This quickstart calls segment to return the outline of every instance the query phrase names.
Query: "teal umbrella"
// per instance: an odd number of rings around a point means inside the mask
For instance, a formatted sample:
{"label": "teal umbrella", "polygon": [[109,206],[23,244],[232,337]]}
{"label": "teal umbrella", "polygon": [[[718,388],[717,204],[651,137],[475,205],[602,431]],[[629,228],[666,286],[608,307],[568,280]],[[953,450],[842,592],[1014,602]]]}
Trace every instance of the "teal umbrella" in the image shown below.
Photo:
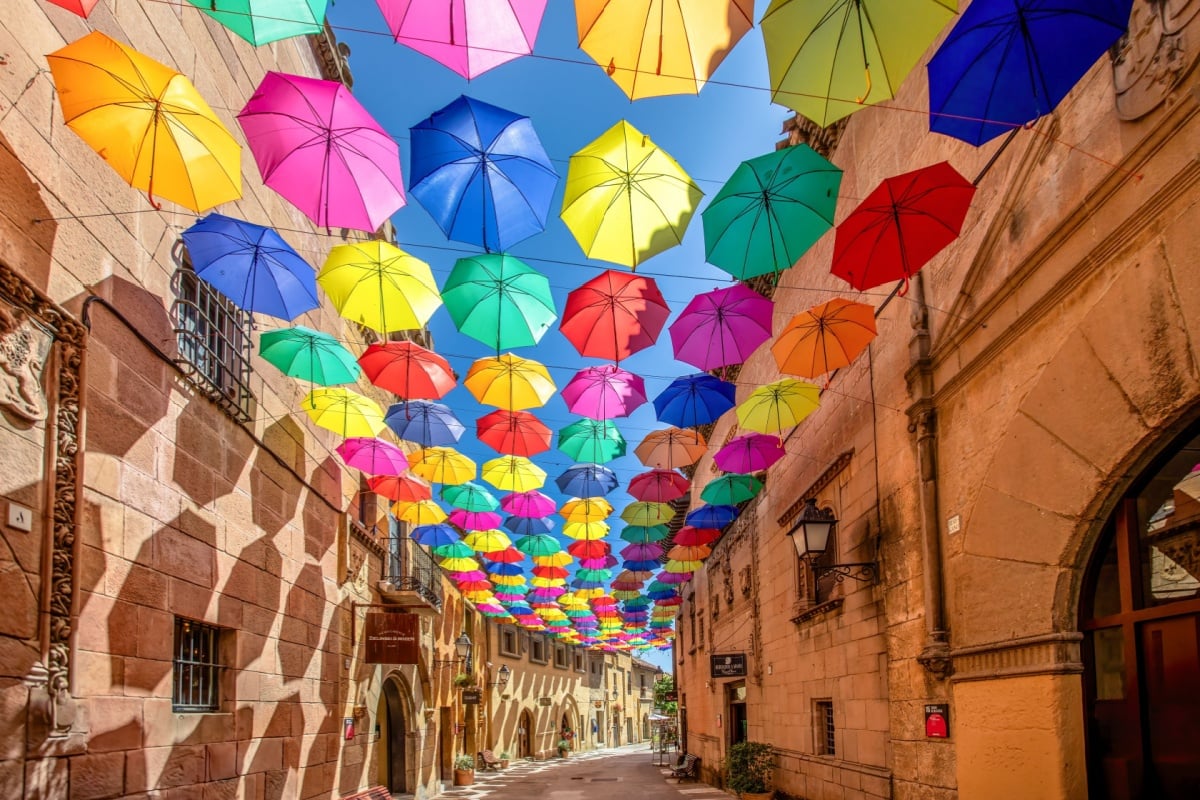
{"label": "teal umbrella", "polygon": [[467,545],[461,541],[457,541],[450,544],[440,546],[436,546],[432,548],[434,554],[440,558],[468,558],[473,556],[475,552]]}
{"label": "teal umbrella", "polygon": [[494,512],[500,508],[499,500],[486,488],[478,483],[467,482],[462,484],[445,487],[442,492],[442,496],[451,506],[470,512]]}
{"label": "teal umbrella", "polygon": [[329,334],[302,326],[264,332],[260,337],[259,352],[261,357],[281,370],[284,374],[323,386],[329,386],[354,382],[360,375],[361,369],[353,355]]}
{"label": "teal umbrella", "polygon": [[742,162],[702,214],[706,256],[709,263],[742,280],[790,268],[832,225],[842,171],[823,158],[808,146],[803,144],[786,148]]}
{"label": "teal umbrella", "polygon": [[615,425],[609,420],[582,419],[565,427],[558,432],[558,449],[578,462],[602,464],[624,455],[626,451],[626,442]]}
{"label": "teal umbrella", "polygon": [[644,544],[661,541],[669,535],[669,528],[665,525],[644,526],[626,525],[620,533],[620,538],[625,541],[637,544]]}
{"label": "teal umbrella", "polygon": [[579,568],[575,574],[575,578],[585,581],[608,581],[611,577],[611,571],[607,569],[597,569]]}
{"label": "teal umbrella", "polygon": [[258,46],[283,39],[303,35],[322,33],[328,0],[188,0],[227,28],[253,45]]}
{"label": "teal umbrella", "polygon": [[485,254],[458,259],[442,289],[442,299],[458,331],[498,351],[536,344],[557,318],[548,279],[515,257],[503,254]]}
{"label": "teal umbrella", "polygon": [[523,537],[514,543],[514,547],[521,552],[529,556],[549,556],[561,551],[561,546],[556,538],[548,534],[537,534]]}
{"label": "teal umbrella", "polygon": [[701,500],[711,505],[723,505],[732,506],[751,499],[757,495],[763,487],[763,483],[751,475],[739,474],[726,474],[708,483],[701,492]]}

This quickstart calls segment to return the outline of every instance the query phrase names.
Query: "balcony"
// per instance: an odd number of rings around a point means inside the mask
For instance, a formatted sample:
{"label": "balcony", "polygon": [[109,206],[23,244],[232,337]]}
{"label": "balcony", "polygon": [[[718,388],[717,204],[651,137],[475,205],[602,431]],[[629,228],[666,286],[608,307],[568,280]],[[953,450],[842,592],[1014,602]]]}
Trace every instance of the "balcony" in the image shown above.
{"label": "balcony", "polygon": [[393,527],[393,535],[389,538],[385,572],[377,587],[383,602],[405,608],[425,616],[434,616],[440,613],[443,604],[441,571],[429,554],[404,534]]}

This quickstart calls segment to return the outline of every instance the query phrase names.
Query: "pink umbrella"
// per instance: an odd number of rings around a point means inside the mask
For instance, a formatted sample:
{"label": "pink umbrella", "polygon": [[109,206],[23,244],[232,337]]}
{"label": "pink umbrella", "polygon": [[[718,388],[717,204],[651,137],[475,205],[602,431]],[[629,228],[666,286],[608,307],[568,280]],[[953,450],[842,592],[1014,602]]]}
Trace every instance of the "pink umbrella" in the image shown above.
{"label": "pink umbrella", "polygon": [[555,501],[546,495],[535,490],[526,492],[514,493],[503,496],[500,501],[501,507],[504,511],[515,516],[530,518],[542,518],[553,514],[557,507]]}
{"label": "pink umbrella", "polygon": [[604,556],[595,558],[585,558],[579,559],[579,567],[586,569],[601,569],[613,567],[619,563],[617,559],[609,554]]}
{"label": "pink umbrella", "polygon": [[695,296],[669,327],[675,358],[706,371],[727,365],[742,363],[764,342],[771,338],[774,303],[741,283],[728,288],[715,290]]}
{"label": "pink umbrella", "polygon": [[585,368],[576,373],[560,392],[570,412],[595,420],[603,420],[627,416],[647,401],[643,379],[615,365],[604,365]]}
{"label": "pink umbrella", "polygon": [[395,40],[431,58],[470,80],[495,67],[532,52],[547,0],[488,0],[484,3],[465,0],[376,0]]}
{"label": "pink umbrella", "polygon": [[669,572],[663,571],[656,577],[659,581],[665,584],[682,584],[692,579],[693,572]]}
{"label": "pink umbrella", "polygon": [[307,215],[317,225],[329,228],[349,228],[372,232],[405,203],[397,144],[341,83],[269,71],[237,118],[265,183]]}
{"label": "pink umbrella", "polygon": [[742,474],[751,473],[769,468],[786,454],[780,439],[774,436],[752,433],[732,439],[714,455],[714,462],[723,471]]}
{"label": "pink umbrella", "polygon": [[335,448],[347,465],[370,475],[387,475],[398,476],[407,471],[408,467],[407,457],[401,449],[390,443],[374,438],[349,438]]}
{"label": "pink umbrella", "polygon": [[489,511],[475,512],[466,511],[462,509],[455,509],[449,513],[449,522],[465,530],[489,530],[499,528],[503,520],[501,515]]}
{"label": "pink umbrella", "polygon": [[627,491],[632,496],[639,501],[662,503],[668,503],[686,494],[690,488],[690,481],[684,476],[675,470],[654,470],[637,475],[631,479]]}

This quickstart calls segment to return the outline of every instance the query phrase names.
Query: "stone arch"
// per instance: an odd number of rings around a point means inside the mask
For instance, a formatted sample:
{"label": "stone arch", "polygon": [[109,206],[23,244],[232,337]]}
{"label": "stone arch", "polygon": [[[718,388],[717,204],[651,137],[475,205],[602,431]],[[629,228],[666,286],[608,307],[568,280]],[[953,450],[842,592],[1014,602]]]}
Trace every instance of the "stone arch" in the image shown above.
{"label": "stone arch", "polygon": [[402,788],[410,792],[422,784],[422,761],[419,737],[424,728],[424,717],[420,713],[423,704],[423,696],[418,693],[419,681],[414,682],[404,669],[392,669],[387,672],[382,679],[376,704],[378,721],[381,729],[381,745],[378,750],[379,779],[382,783],[400,787],[402,783],[389,780],[393,766],[389,764],[390,742],[394,720],[388,713],[389,697],[399,704],[403,728],[395,733],[401,737],[397,742],[403,750],[403,777]]}

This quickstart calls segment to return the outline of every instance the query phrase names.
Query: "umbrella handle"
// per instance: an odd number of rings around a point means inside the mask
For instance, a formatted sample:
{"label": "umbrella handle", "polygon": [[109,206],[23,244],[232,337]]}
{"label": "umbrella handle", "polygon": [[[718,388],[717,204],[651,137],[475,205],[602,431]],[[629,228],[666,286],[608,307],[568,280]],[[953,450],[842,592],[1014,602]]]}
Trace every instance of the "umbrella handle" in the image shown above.
{"label": "umbrella handle", "polygon": [[866,99],[869,95],[872,89],[872,81],[869,67],[864,68],[865,75],[866,89],[863,95],[859,97],[856,97],[856,102],[860,105],[864,103]]}

